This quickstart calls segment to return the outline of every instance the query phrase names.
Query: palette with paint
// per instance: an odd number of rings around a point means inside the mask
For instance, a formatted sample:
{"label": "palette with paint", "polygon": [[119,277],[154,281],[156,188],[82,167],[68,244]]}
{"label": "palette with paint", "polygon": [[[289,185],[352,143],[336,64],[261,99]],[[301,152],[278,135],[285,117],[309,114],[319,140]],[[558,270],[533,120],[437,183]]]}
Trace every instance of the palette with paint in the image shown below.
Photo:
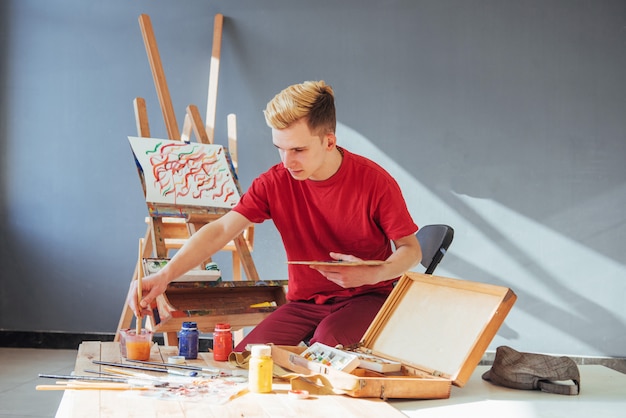
{"label": "palette with paint", "polygon": [[334,260],[318,261],[313,260],[309,261],[288,261],[287,264],[298,265],[326,266],[377,266],[389,263],[388,261],[382,260],[364,260],[354,261],[338,260]]}
{"label": "palette with paint", "polygon": [[348,373],[355,369],[360,363],[359,359],[356,354],[340,350],[317,342],[313,344],[302,353],[302,357],[310,361],[323,364],[323,365]]}

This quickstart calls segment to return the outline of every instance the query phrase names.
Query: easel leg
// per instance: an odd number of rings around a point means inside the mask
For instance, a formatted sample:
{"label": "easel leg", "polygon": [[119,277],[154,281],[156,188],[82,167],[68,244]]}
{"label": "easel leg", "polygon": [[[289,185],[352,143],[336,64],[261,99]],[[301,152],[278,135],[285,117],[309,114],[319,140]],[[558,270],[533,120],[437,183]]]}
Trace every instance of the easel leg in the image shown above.
{"label": "easel leg", "polygon": [[242,280],[241,271],[241,264],[242,266],[241,260],[237,251],[233,251],[232,254],[232,272],[233,280],[236,281],[240,281]]}
{"label": "easel leg", "polygon": [[[134,315],[132,311],[128,305],[125,300],[124,304],[114,339],[114,341],[119,342],[120,336],[120,330],[130,328]],[[151,240],[152,234],[150,226],[148,226],[143,242],[144,242],[143,255],[145,257],[149,257],[150,254],[148,249],[151,248],[152,244]],[[137,280],[139,272],[138,269],[140,264],[136,264],[134,272],[131,281]]]}
{"label": "easel leg", "polygon": [[247,278],[252,281],[256,282],[260,280],[248,246],[244,237],[243,233],[233,239],[242,264]]}
{"label": "easel leg", "polygon": [[176,332],[165,332],[163,333],[164,341],[164,345],[169,346],[178,346],[178,337]]}

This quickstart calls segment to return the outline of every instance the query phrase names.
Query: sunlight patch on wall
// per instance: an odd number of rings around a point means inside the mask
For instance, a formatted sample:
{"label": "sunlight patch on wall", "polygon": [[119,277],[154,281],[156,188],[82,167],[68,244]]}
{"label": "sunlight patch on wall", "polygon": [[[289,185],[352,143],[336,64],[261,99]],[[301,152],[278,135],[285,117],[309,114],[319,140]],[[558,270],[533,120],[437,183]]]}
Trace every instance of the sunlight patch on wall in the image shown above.
{"label": "sunlight patch on wall", "polygon": [[[599,253],[492,200],[476,198],[449,192],[476,213],[495,234],[491,237],[466,219],[394,161],[383,151],[362,135],[345,125],[338,123],[337,130],[338,144],[375,161],[385,168],[400,184],[410,211],[417,224],[446,223],[455,228],[455,236],[450,252],[470,265],[474,265],[500,279],[512,288],[521,286],[540,300],[549,300],[550,304],[569,310],[567,299],[561,300],[561,290],[565,287],[588,298],[607,299],[606,287],[616,288],[615,299],[609,302],[616,308],[623,306],[624,284],[622,278],[626,276],[626,267]],[[445,260],[437,269],[437,275],[463,278],[480,281],[482,279],[463,277],[462,272],[447,271]]]}
{"label": "sunlight patch on wall", "polygon": [[[520,259],[514,260],[510,259],[500,265],[493,263],[502,271],[519,271],[524,277],[525,282],[532,281],[538,290],[548,291],[576,285],[574,291],[589,298],[618,296],[616,303],[622,306],[624,293],[617,292],[607,295],[606,288],[616,289],[624,288],[624,277],[626,277],[626,267],[578,242],[567,237],[492,200],[474,198],[464,195],[457,195],[459,199],[472,208],[481,217],[505,237],[510,246],[514,246],[521,255]],[[481,256],[475,247],[468,255],[475,257]],[[554,297],[559,298],[561,293],[555,292]]]}

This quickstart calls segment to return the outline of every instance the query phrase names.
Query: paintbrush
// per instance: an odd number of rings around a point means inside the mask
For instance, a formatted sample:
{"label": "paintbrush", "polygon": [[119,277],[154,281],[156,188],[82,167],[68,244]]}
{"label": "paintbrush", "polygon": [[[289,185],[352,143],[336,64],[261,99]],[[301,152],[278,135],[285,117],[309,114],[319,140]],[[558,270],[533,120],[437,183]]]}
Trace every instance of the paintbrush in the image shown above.
{"label": "paintbrush", "polygon": [[167,373],[167,369],[163,368],[144,367],[142,366],[120,363],[102,361],[92,360],[93,363],[99,365],[112,366],[131,369],[154,372]]}
{"label": "paintbrush", "polygon": [[128,383],[128,379],[120,377],[100,377],[92,376],[70,375],[43,374],[39,373],[38,377],[43,378],[61,379],[72,380],[97,381],[101,381],[123,383]]}
{"label": "paintbrush", "polygon": [[176,364],[164,363],[153,362],[149,361],[136,360],[126,359],[130,362],[151,365],[176,368],[199,371],[215,374],[221,373],[219,369],[207,368],[197,366],[187,365]]}
{"label": "paintbrush", "polygon": [[136,317],[136,335],[141,335],[142,327],[141,300],[142,300],[142,288],[143,266],[142,259],[143,251],[142,251],[144,240],[143,238],[140,238],[139,243],[138,259],[137,274],[137,311],[138,313]]}
{"label": "paintbrush", "polygon": [[[78,384],[89,382],[108,382],[128,384],[134,386],[144,386],[165,387],[169,386],[169,382],[164,382],[153,376],[136,373],[126,372],[125,374],[133,378],[125,377],[120,377],[120,374],[108,373],[114,377],[102,377],[79,375],[67,375],[45,374],[39,374],[39,378],[49,378],[65,380],[71,380]],[[98,372],[96,373],[107,374],[106,372]],[[85,372],[89,372],[86,369]]]}
{"label": "paintbrush", "polygon": [[140,386],[134,386],[129,384],[119,383],[105,383],[107,382],[93,383],[85,382],[81,384],[80,382],[74,382],[72,383],[66,383],[54,385],[37,385],[35,390],[107,390],[147,390],[151,389],[150,387]]}
{"label": "paintbrush", "polygon": [[[105,370],[110,370],[109,372],[105,371],[96,371],[84,369],[85,373],[91,373],[103,375],[116,377],[122,379],[126,379],[130,383],[139,381],[142,382],[149,382],[156,387],[165,387],[169,385],[169,382],[165,381],[160,378],[150,375],[143,373],[127,371],[125,370],[107,369]],[[122,376],[131,376],[129,377],[120,377]]]}
{"label": "paintbrush", "polygon": [[119,371],[116,373],[100,371],[85,369],[84,372],[89,373],[97,374],[101,375],[110,376],[119,377],[120,375]]}
{"label": "paintbrush", "polygon": [[194,377],[198,375],[198,372],[194,371],[186,373],[184,372],[178,372],[173,370],[169,370],[165,367],[159,368],[153,367],[149,367],[134,365],[122,363],[117,363],[93,360],[92,362],[95,364],[101,365],[118,367],[138,370],[155,372],[166,373],[182,376]]}

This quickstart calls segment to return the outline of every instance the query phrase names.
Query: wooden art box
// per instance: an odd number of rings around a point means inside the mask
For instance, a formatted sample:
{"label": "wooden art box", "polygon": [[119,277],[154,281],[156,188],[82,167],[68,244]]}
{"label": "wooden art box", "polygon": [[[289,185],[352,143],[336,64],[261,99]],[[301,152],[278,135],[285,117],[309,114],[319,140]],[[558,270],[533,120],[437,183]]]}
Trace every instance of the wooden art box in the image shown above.
{"label": "wooden art box", "polygon": [[335,392],[357,397],[431,399],[449,398],[452,384],[462,387],[469,379],[516,300],[516,296],[512,290],[500,286],[409,272],[402,277],[366,332],[356,351],[376,356],[382,359],[401,363],[401,371],[392,373],[380,373],[358,367],[349,374],[309,360],[300,355],[306,347],[284,346],[273,346],[272,357],[277,364],[296,373],[308,375],[317,374],[326,378]]}

